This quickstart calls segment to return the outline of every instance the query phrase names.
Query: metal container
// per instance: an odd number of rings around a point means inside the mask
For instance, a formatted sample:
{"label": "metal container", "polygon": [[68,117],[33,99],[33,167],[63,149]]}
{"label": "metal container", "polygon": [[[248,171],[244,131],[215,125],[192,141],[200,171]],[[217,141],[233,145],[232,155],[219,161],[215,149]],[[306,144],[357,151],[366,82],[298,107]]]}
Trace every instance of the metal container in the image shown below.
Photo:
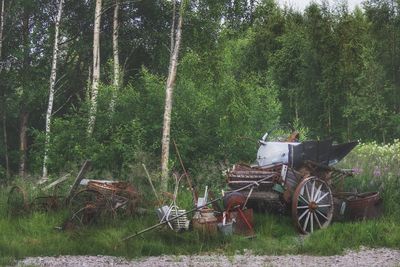
{"label": "metal container", "polygon": [[366,193],[358,194],[352,197],[347,199],[346,217],[351,220],[359,220],[376,218],[382,215],[383,209],[382,201],[380,197],[379,192],[368,192]]}
{"label": "metal container", "polygon": [[199,213],[198,213],[194,216],[192,221],[193,225],[193,228],[203,234],[212,235],[216,234],[218,230],[217,226],[218,222],[217,218],[214,215],[214,210],[205,208],[206,209],[201,209]]}
{"label": "metal container", "polygon": [[230,213],[231,219],[233,222],[234,220],[233,229],[234,233],[237,234],[248,235],[252,235],[253,233],[253,209],[246,209],[241,211],[241,214],[243,214],[243,216],[240,215],[238,211],[234,211]]}
{"label": "metal container", "polygon": [[229,222],[225,224],[221,223],[218,223],[218,228],[219,230],[222,234],[227,236],[228,235],[232,235],[233,231],[233,222]]}

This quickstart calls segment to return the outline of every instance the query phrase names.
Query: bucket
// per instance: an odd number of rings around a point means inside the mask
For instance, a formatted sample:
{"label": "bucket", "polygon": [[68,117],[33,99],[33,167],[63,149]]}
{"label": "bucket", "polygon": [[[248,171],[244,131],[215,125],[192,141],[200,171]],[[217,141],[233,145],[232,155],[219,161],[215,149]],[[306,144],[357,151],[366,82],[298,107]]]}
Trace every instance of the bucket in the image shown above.
{"label": "bucket", "polygon": [[200,216],[195,216],[192,221],[193,227],[196,230],[204,234],[212,235],[216,234],[218,230],[217,225],[218,224],[217,219],[214,215],[212,209],[204,209],[200,210]]}
{"label": "bucket", "polygon": [[221,233],[226,236],[231,235],[232,235],[233,231],[233,222],[229,222],[225,224],[221,223],[218,223],[218,228]]}
{"label": "bucket", "polygon": [[377,218],[382,215],[383,209],[382,205],[382,201],[379,195],[379,192],[368,192],[366,193],[359,194],[347,200],[346,217],[352,220],[359,220]]}

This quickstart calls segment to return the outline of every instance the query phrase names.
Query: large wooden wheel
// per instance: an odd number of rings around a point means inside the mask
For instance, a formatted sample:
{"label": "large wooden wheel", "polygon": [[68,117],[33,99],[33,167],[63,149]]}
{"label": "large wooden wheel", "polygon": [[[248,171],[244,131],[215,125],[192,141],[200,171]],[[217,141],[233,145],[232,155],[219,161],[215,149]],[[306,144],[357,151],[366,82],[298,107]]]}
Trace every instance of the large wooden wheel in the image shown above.
{"label": "large wooden wheel", "polygon": [[296,188],[292,198],[292,215],[295,225],[299,230],[301,232],[305,234],[311,233],[317,229],[326,228],[330,224],[332,220],[334,207],[333,202],[333,194],[328,184],[324,181],[315,177],[308,177],[300,182]]}

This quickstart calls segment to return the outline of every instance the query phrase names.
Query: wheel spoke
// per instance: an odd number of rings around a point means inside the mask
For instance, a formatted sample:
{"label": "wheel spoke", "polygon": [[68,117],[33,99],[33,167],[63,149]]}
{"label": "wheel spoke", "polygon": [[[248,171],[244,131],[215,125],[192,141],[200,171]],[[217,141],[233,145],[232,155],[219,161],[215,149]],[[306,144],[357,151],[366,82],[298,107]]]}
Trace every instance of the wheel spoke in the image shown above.
{"label": "wheel spoke", "polygon": [[306,232],[306,230],[310,216],[310,212],[309,212],[306,218],[305,223],[303,227],[304,232]]}
{"label": "wheel spoke", "polygon": [[318,210],[315,211],[322,216],[322,217],[328,221],[329,220],[326,216],[326,215],[323,214],[323,213]]}
{"label": "wheel spoke", "polygon": [[297,209],[302,209],[310,207],[308,205],[306,206],[298,206]]}
{"label": "wheel spoke", "polygon": [[314,195],[315,181],[313,181],[311,191],[311,197],[310,201],[313,201],[314,199]]}
{"label": "wheel spoke", "polygon": [[321,186],[319,186],[315,195],[314,200],[315,200],[319,198],[321,192],[322,184],[319,185]]}
{"label": "wheel spoke", "polygon": [[320,228],[322,228],[322,226],[319,220],[317,215],[314,213],[313,214],[313,215],[315,218]]}
{"label": "wheel spoke", "polygon": [[298,219],[299,222],[309,211],[308,209],[302,213]]}
{"label": "wheel spoke", "polygon": [[330,193],[329,191],[327,192],[323,195],[316,201],[314,202],[318,203]]}
{"label": "wheel spoke", "polygon": [[299,195],[299,199],[300,198],[307,204],[309,204],[309,202],[301,195]]}
{"label": "wheel spoke", "polygon": [[318,205],[318,208],[323,207],[331,207],[331,205],[329,204],[325,204],[323,205]]}
{"label": "wheel spoke", "polygon": [[311,233],[313,233],[313,227],[314,229],[313,224],[313,214],[315,213],[311,212],[313,213],[309,213],[311,214],[310,219]]}
{"label": "wheel spoke", "polygon": [[307,194],[309,202],[310,201],[311,201],[310,193],[308,188],[308,184],[307,182],[304,186],[306,189]]}

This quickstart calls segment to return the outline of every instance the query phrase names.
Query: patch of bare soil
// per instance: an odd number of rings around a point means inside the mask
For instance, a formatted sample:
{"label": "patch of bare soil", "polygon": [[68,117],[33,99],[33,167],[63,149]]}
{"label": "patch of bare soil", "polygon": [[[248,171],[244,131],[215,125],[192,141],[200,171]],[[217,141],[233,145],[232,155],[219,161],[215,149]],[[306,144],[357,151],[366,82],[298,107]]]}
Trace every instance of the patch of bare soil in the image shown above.
{"label": "patch of bare soil", "polygon": [[123,258],[107,256],[70,256],[48,257],[41,257],[27,258],[19,262],[16,266],[52,266],[56,267],[79,266],[87,267],[108,266],[141,266],[145,267],[166,266],[176,267],[181,266],[220,266],[222,267],[239,266],[253,267],[260,266],[337,266],[341,267],[348,266],[354,267],[367,266],[400,266],[400,250],[396,250],[384,248],[374,249],[362,248],[358,251],[347,251],[344,255],[328,256],[290,255],[278,256],[265,255],[261,256],[255,255],[250,252],[244,254],[232,256],[216,255],[217,254],[207,255],[177,256],[168,256],[150,257],[134,260],[127,260]]}

